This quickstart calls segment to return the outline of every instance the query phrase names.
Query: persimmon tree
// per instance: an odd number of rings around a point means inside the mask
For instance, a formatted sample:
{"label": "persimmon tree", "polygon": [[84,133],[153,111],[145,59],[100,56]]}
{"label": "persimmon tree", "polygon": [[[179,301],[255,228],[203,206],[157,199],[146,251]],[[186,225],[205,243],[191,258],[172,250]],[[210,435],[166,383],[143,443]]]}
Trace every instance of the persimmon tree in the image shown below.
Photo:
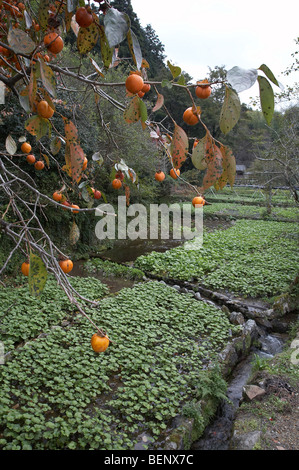
{"label": "persimmon tree", "polygon": [[[88,301],[71,286],[68,273],[60,267],[68,257],[47,233],[39,215],[46,213],[49,206],[76,213],[93,211],[101,194],[101,188],[94,188],[88,176],[88,167],[92,161],[101,161],[100,149],[95,149],[91,159],[86,156],[75,120],[59,112],[57,104],[63,91],[70,90],[66,84],[68,80],[84,87],[81,98],[77,92],[75,100],[82,100],[88,91],[94,98],[94,112],[98,115],[109,138],[113,144],[113,136],[102,115],[102,102],[123,113],[123,123],[138,126],[146,138],[150,137],[160,156],[167,159],[178,180],[187,185],[180,170],[187,157],[191,158],[193,166],[204,173],[202,188],[193,187],[196,197],[204,199],[205,191],[212,186],[220,190],[229,183],[233,187],[235,175],[235,161],[233,150],[214,138],[204,122],[200,106],[201,100],[210,98],[218,81],[210,82],[203,76],[194,83],[186,83],[180,67],[167,62],[172,79],[160,81],[148,78],[149,64],[143,54],[138,40],[132,29],[129,16],[112,6],[105,0],[90,3],[83,0],[48,0],[32,1],[0,0],[0,98],[3,105],[15,96],[24,114],[23,131],[17,138],[13,129],[6,135],[3,147],[0,151],[0,180],[2,212],[0,220],[1,234],[12,241],[13,247],[0,270],[3,274],[14,253],[20,251],[29,264],[29,288],[33,295],[40,296],[49,272],[53,274],[69,299],[92,324],[100,335],[105,334],[86,314],[81,303]],[[219,119],[221,132],[225,135],[230,132],[239,119],[241,105],[238,93],[250,87],[257,81],[259,85],[261,106],[266,122],[270,125],[274,110],[274,95],[271,83],[280,86],[271,70],[264,64],[255,69],[244,70],[237,66],[228,71],[225,82],[225,95]],[[185,97],[187,110],[185,122],[191,126],[202,126],[205,134],[195,145],[165,107],[163,91],[177,88]],[[138,174],[123,161],[111,162],[113,170],[111,182],[114,188],[123,188],[129,205],[130,185],[138,183]],[[126,81],[107,81],[105,76],[129,58],[118,57],[119,45],[126,40],[131,54],[130,72]],[[70,67],[63,62],[65,39],[73,33],[76,37],[76,54],[80,66]],[[53,187],[53,192],[46,191],[42,184],[43,176],[49,170],[57,172],[61,183],[60,189]],[[69,235],[72,245],[78,241],[80,232],[74,215]],[[162,121],[155,122],[155,113],[163,111],[171,124],[166,129]],[[117,88],[123,90],[123,100],[115,99],[111,91]],[[154,105],[150,109],[146,98],[150,88],[154,95]],[[24,160],[36,170],[36,177],[24,167]],[[75,194],[81,200],[80,206],[71,203],[71,196]],[[56,154],[64,151],[64,163],[60,162]]]}

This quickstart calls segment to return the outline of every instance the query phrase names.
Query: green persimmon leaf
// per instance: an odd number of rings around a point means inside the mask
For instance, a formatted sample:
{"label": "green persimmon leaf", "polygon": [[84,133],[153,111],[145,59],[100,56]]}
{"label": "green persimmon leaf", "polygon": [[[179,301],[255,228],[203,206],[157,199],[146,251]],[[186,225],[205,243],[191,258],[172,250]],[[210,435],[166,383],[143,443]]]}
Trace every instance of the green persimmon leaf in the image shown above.
{"label": "green persimmon leaf", "polygon": [[40,72],[43,85],[46,90],[51,96],[55,98],[56,96],[56,80],[55,75],[53,71],[43,60],[39,59],[40,67]]}
{"label": "green persimmon leaf", "polygon": [[180,76],[181,72],[182,72],[180,67],[179,66],[175,66],[170,63],[170,61],[167,61],[167,65],[169,68],[172,75],[174,79]]}
{"label": "green persimmon leaf", "polygon": [[198,141],[197,145],[193,148],[191,157],[194,167],[200,170],[205,170],[207,167],[207,163],[205,159],[206,155],[206,136]]}
{"label": "green persimmon leaf", "polygon": [[241,105],[238,95],[235,90],[227,86],[226,87],[225,96],[220,115],[220,128],[223,133],[226,134],[235,126],[240,117]]}
{"label": "green persimmon leaf", "polygon": [[271,123],[274,112],[274,93],[272,87],[270,83],[266,78],[260,76],[259,75],[258,80],[260,95],[260,100],[262,111],[268,125]]}
{"label": "green persimmon leaf", "polygon": [[111,63],[113,55],[114,48],[110,47],[105,31],[104,27],[101,25],[99,25],[100,44],[101,54],[101,55],[105,69],[108,69]]}
{"label": "green persimmon leaf", "polygon": [[259,67],[259,71],[260,69],[272,83],[274,83],[276,86],[281,87],[281,84],[279,83],[274,75],[267,65],[263,64]]}
{"label": "green persimmon leaf", "polygon": [[29,288],[30,294],[36,297],[40,296],[43,290],[47,280],[47,271],[45,266],[43,262],[40,257],[30,252],[30,258],[29,262],[30,264],[28,280],[29,280]]}
{"label": "green persimmon leaf", "polygon": [[145,123],[148,118],[147,109],[145,104],[142,99],[139,98],[139,105],[141,121]]}

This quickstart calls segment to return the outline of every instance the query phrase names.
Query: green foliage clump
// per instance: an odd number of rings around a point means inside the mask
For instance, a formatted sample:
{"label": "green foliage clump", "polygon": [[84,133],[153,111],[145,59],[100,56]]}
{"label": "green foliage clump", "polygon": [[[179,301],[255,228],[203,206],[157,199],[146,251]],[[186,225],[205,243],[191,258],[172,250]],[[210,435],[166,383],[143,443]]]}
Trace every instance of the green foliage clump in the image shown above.
{"label": "green foliage clump", "polygon": [[[65,326],[56,318],[51,318],[45,335],[40,336],[13,351],[10,358],[0,370],[1,389],[0,394],[0,447],[5,450],[31,449],[35,450],[56,449],[93,449],[102,450],[133,449],[139,434],[145,432],[157,437],[166,429],[170,419],[180,413],[184,403],[191,401],[198,397],[198,385],[203,369],[210,367],[217,361],[218,354],[232,335],[238,333],[239,327],[231,325],[224,312],[210,305],[196,301],[190,294],[182,295],[158,282],[140,283],[132,289],[124,289],[113,297],[107,296],[101,300],[99,307],[86,310],[91,319],[106,331],[112,341],[105,353],[95,354],[90,345],[91,332],[89,322],[83,317],[76,316],[74,321]],[[31,320],[51,314],[52,306],[48,297],[49,310],[44,304],[37,314],[35,305],[28,305],[27,315]],[[67,305],[60,305],[62,319],[70,313]],[[58,303],[57,287],[52,285],[51,295]],[[13,317],[12,322],[17,330],[22,321]],[[90,293],[98,296],[99,292],[95,284]],[[84,287],[87,279],[79,279],[77,283]],[[11,301],[15,297],[11,291]]]}
{"label": "green foliage clump", "polygon": [[190,281],[196,279],[206,287],[216,290],[227,290],[236,294],[255,297],[276,295],[286,291],[298,272],[298,225],[290,223],[238,220],[235,225],[226,230],[203,234],[203,246],[199,249],[185,249],[183,245],[170,250],[164,253],[153,252],[148,255],[140,256],[135,263],[136,267],[146,272],[173,279]]}
{"label": "green foliage clump", "polygon": [[105,277],[110,276],[121,277],[127,279],[138,280],[142,280],[144,276],[143,271],[129,266],[121,265],[117,263],[107,260],[103,260],[99,258],[93,258],[89,260],[84,264],[84,269],[91,273],[94,272],[101,272]]}
{"label": "green foliage clump", "polygon": [[[4,344],[6,351],[11,350],[15,345],[33,338],[42,333],[48,333],[53,325],[59,325],[64,320],[73,321],[76,316],[76,311],[70,303],[62,290],[58,287],[57,282],[50,276],[40,298],[33,297],[29,292],[28,284],[18,287],[9,287],[0,289],[0,301],[2,309],[1,314],[1,322],[0,339]],[[108,288],[98,280],[93,278],[85,278],[83,283],[76,278],[72,278],[70,282],[80,295],[93,300],[99,299],[109,292]]]}

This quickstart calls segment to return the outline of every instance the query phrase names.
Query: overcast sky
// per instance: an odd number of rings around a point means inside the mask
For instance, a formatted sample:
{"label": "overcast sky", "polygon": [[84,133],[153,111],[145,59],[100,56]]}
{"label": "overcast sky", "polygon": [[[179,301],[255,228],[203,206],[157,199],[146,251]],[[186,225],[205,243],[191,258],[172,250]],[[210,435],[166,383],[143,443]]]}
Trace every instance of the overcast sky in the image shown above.
{"label": "overcast sky", "polygon": [[[298,81],[298,77],[286,78],[281,74],[293,61],[291,55],[296,49],[295,39],[299,36],[299,2],[295,0],[285,0],[281,2],[275,2],[268,0],[252,0],[248,2],[236,0],[130,0],[143,28],[150,23],[165,48],[165,54],[170,62],[179,66],[196,80],[204,78],[208,73],[208,67],[223,66],[228,70],[236,65],[245,68],[257,68],[264,63],[270,68],[278,80],[286,85]],[[256,96],[258,92],[257,84],[249,90],[240,93],[241,101],[247,102],[249,96]],[[275,91],[279,90],[274,86]]]}

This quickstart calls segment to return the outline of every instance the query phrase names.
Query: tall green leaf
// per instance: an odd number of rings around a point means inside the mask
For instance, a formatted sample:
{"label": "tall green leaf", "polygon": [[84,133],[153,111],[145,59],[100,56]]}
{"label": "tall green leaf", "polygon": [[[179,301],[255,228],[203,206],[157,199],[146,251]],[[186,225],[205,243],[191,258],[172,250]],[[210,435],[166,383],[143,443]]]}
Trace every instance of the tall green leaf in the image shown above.
{"label": "tall green leaf", "polygon": [[145,123],[148,118],[147,109],[145,104],[142,99],[139,98],[139,102],[140,116],[142,122]]}
{"label": "tall green leaf", "polygon": [[266,78],[259,76],[258,79],[260,95],[260,100],[262,111],[268,125],[271,123],[274,111],[274,93],[272,87],[270,83]]}
{"label": "tall green leaf", "polygon": [[108,69],[111,63],[113,55],[113,52],[114,48],[110,47],[105,31],[104,27],[101,25],[99,25],[100,44],[101,54],[101,55],[105,69]]}
{"label": "tall green leaf", "polygon": [[280,87],[280,85],[276,78],[272,72],[267,65],[263,64],[258,68],[267,76],[267,78],[273,83],[277,86]]}
{"label": "tall green leaf", "polygon": [[235,126],[240,117],[241,105],[240,100],[237,93],[233,89],[226,86],[225,96],[220,115],[220,128],[223,133],[226,134]]}
{"label": "tall green leaf", "polygon": [[36,297],[40,296],[43,290],[47,280],[47,271],[45,266],[43,262],[40,257],[30,252],[30,261],[29,259],[30,266],[28,279],[29,281],[29,290],[31,294]]}

